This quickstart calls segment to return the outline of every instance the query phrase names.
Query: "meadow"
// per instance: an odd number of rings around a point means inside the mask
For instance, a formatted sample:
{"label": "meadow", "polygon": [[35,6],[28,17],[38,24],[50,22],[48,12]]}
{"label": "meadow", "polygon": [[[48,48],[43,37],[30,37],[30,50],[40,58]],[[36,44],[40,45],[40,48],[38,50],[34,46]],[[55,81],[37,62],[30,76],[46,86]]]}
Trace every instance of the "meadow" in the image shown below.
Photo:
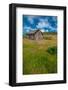
{"label": "meadow", "polygon": [[55,33],[44,33],[44,38],[41,40],[32,40],[24,37],[23,42],[23,48],[22,46],[23,50],[23,66],[22,64],[23,68],[22,71],[24,72],[21,72],[25,75],[36,74],[52,74],[50,73],[54,74],[52,73],[57,73],[57,34]]}

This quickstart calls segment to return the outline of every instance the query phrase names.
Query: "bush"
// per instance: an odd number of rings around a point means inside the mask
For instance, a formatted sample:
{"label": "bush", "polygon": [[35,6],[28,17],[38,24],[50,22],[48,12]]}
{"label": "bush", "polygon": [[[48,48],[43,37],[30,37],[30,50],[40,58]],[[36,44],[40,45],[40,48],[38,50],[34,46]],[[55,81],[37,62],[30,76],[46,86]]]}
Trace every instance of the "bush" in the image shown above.
{"label": "bush", "polygon": [[51,47],[50,46],[47,50],[48,53],[52,54],[56,54],[57,52],[57,47],[55,46]]}

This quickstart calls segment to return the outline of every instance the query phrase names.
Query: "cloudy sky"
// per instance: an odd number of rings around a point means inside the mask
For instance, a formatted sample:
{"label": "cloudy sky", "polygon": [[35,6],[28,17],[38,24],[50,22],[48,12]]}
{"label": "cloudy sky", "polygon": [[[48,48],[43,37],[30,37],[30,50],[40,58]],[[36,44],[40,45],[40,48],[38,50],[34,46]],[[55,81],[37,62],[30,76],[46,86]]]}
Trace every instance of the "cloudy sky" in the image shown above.
{"label": "cloudy sky", "polygon": [[43,32],[57,32],[57,16],[39,16],[27,15],[23,15],[23,23],[24,33],[30,32],[30,30],[35,30],[39,29]]}

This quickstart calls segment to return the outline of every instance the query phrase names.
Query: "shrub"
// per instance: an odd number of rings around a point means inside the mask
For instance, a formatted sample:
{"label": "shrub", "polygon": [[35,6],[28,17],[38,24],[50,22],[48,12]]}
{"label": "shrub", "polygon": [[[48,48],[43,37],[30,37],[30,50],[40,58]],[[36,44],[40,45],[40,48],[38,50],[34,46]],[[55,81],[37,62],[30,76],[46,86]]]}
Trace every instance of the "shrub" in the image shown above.
{"label": "shrub", "polygon": [[57,47],[55,46],[51,47],[50,46],[47,50],[48,53],[52,54],[56,54],[57,52]]}

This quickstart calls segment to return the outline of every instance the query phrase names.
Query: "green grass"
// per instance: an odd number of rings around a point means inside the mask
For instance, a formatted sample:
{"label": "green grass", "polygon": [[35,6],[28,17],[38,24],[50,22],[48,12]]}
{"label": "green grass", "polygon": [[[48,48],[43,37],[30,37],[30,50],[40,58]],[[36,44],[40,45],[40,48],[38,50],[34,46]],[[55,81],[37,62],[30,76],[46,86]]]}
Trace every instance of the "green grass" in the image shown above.
{"label": "green grass", "polygon": [[57,50],[56,46],[57,42],[56,37],[56,35],[51,35],[52,39],[51,40],[49,39],[45,39],[37,41],[28,39],[29,38],[24,38],[23,43],[23,73],[24,75],[33,74],[46,74],[53,73],[57,73],[57,53],[56,48]]}

